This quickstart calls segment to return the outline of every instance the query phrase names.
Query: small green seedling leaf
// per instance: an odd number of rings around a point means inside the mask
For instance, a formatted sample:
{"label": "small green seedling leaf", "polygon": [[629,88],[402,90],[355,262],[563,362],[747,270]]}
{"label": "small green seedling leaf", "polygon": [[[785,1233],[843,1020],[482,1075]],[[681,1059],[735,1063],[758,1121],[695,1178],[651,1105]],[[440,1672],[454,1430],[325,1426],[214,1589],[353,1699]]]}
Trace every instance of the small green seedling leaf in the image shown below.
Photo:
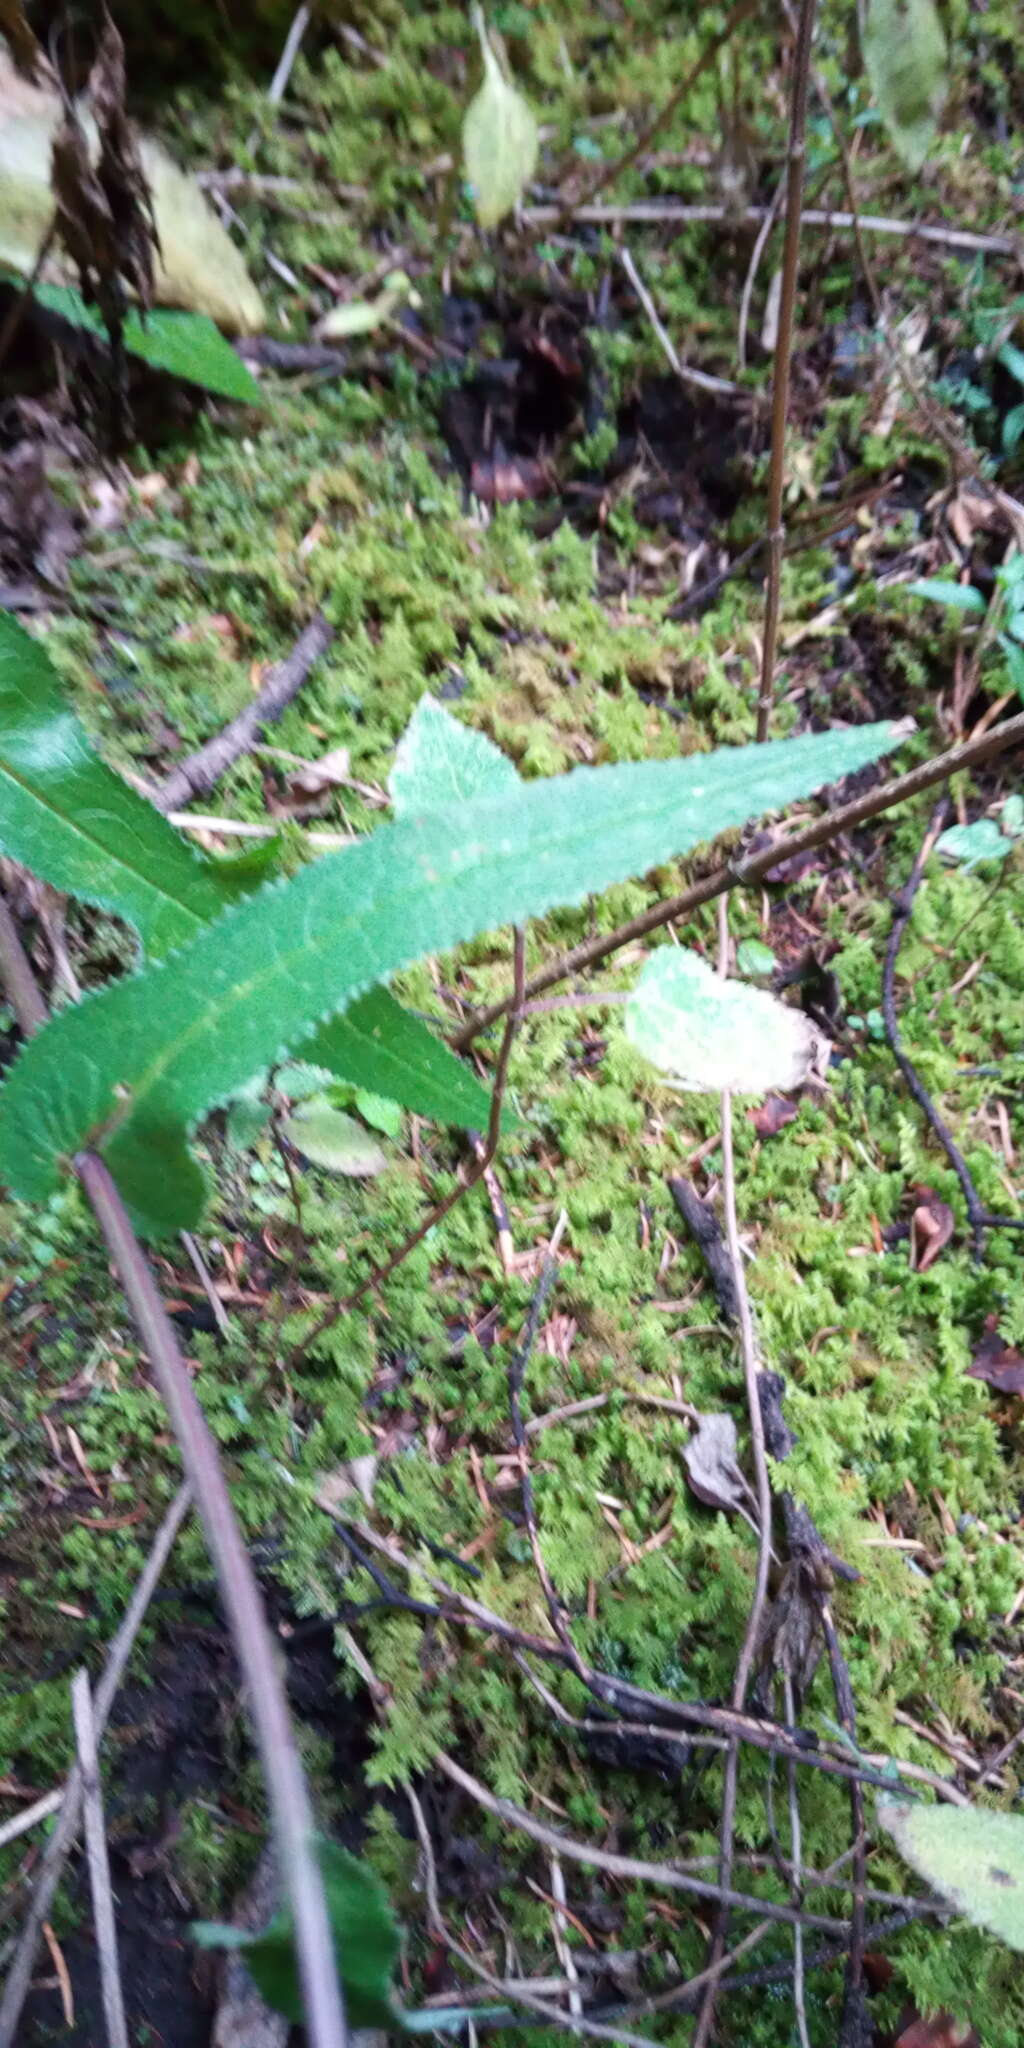
{"label": "small green seedling leaf", "polygon": [[934,578],[923,578],[911,582],[904,586],[906,594],[942,604],[947,608],[977,615],[983,615],[987,608],[984,598],[976,588],[946,579]]}
{"label": "small green seedling leaf", "polygon": [[484,69],[484,81],[465,114],[462,132],[464,168],[472,189],[478,223],[485,229],[493,228],[518,204],[536,165],[539,142],[537,123],[525,100],[506,78],[492,46],[479,8],[474,8],[474,20],[480,42]]}
{"label": "small green seedling leaf", "polygon": [[766,992],[720,977],[694,952],[665,946],[650,955],[625,1009],[625,1035],[638,1051],[673,1079],[673,1085],[692,1092],[732,1090],[738,1093],[761,1094],[770,1089],[788,1091],[801,1086],[818,1066],[827,1043],[803,1014],[786,1006]]}
{"label": "small green seedling leaf", "polygon": [[480,798],[503,796],[521,784],[513,763],[484,735],[459,722],[430,693],[422,696],[398,745],[389,785],[396,817],[418,817]]}
{"label": "small green seedling leaf", "polygon": [[1024,1952],[1024,1816],[946,1805],[905,1804],[882,1796],[878,1802],[878,1816],[909,1864],[974,1924],[985,1928],[1018,1952]]}
{"label": "small green seedling leaf", "polygon": [[[142,1228],[151,1235],[193,1226],[201,1212],[204,1181],[187,1148],[187,1134],[207,1109],[230,1098],[289,1049],[314,1064],[327,1064],[309,1019],[337,1012],[414,960],[586,896],[672,859],[719,833],[870,764],[899,744],[905,728],[887,722],[673,760],[576,769],[570,775],[520,784],[505,796],[394,823],[264,889],[199,933],[169,964],[145,969],[62,1013],[23,1047],[0,1096],[0,1179],[24,1199],[45,1199],[58,1184],[67,1160],[86,1142],[98,1142]],[[116,1107],[122,1119],[104,1143],[102,1136]],[[374,1088],[398,1100],[395,1088]]]}
{"label": "small green seedling leaf", "polygon": [[940,857],[952,863],[963,864],[966,870],[987,862],[1003,860],[1011,851],[1011,840],[994,820],[983,818],[969,825],[951,827],[942,833],[935,846]]}
{"label": "small green seedling leaf", "polygon": [[929,156],[948,89],[946,38],[934,0],[869,0],[863,45],[864,62],[871,90],[895,149],[911,170],[918,171]]}
{"label": "small green seedling leaf", "polygon": [[355,1108],[363,1121],[396,1141],[402,1134],[402,1113],[398,1104],[365,1090],[359,1089],[355,1095]]}
{"label": "small green seedling leaf", "polygon": [[772,950],[760,940],[748,939],[740,942],[737,948],[736,957],[737,970],[740,975],[752,978],[765,977],[773,973],[776,966],[776,959]]}
{"label": "small green seedling leaf", "polygon": [[[201,387],[212,394],[252,405],[263,405],[264,395],[243,360],[209,317],[202,313],[155,309],[144,315],[130,312],[124,324],[123,341],[128,352],[159,370]],[[103,321],[74,288],[37,282],[32,293],[39,303],[77,328],[88,331],[105,342],[107,337]]]}
{"label": "small green seedling leaf", "polygon": [[[399,1949],[399,1928],[386,1894],[372,1868],[336,1845],[321,1838],[317,1850],[348,2020],[353,2029],[402,2025],[400,2011],[393,1998],[392,1980]],[[290,1913],[277,1913],[265,1931],[256,1935],[222,1923],[198,1922],[191,1925],[192,1938],[202,1947],[241,1951],[254,1982],[268,2005],[299,2025],[303,2014]]]}
{"label": "small green seedling leaf", "polygon": [[358,1121],[332,1106],[326,1096],[318,1095],[304,1102],[282,1124],[283,1133],[304,1157],[327,1170],[355,1178],[369,1178],[380,1174],[388,1164],[387,1155],[376,1141]]}
{"label": "small green seedling leaf", "polygon": [[388,274],[376,299],[352,301],[339,305],[326,314],[316,327],[316,337],[323,341],[350,339],[372,332],[391,319],[403,304],[419,305],[421,301],[406,273],[399,270]]}

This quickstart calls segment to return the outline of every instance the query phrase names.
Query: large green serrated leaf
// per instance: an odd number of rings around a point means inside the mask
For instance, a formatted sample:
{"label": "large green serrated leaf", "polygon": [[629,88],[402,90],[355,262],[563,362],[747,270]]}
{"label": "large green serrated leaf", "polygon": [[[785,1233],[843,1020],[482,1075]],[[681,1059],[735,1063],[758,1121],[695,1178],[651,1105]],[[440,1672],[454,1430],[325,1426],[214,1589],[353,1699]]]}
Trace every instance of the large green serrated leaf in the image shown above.
{"label": "large green serrated leaf", "polygon": [[396,751],[389,787],[396,816],[417,816],[485,797],[501,797],[519,785],[520,779],[512,762],[485,736],[460,723],[430,694],[422,696]]}
{"label": "large green serrated leaf", "polygon": [[148,954],[155,959],[188,940],[236,898],[247,879],[234,874],[232,862],[218,863],[200,856],[157,811],[100,760],[64,697],[62,684],[44,648],[7,613],[0,611],[0,850],[57,887],[121,915],[138,928]]}
{"label": "large green serrated leaf", "polygon": [[[153,368],[195,384],[213,394],[253,405],[262,405],[265,397],[246,365],[206,313],[154,309],[145,315],[130,312],[125,321],[123,333],[124,348]],[[108,335],[101,319],[74,288],[38,282],[32,291],[39,303],[74,325],[106,341]]]}
{"label": "large green serrated leaf", "polygon": [[[10,615],[0,610],[0,848],[45,881],[123,916],[138,929],[146,955],[155,960],[191,939],[226,908],[266,880],[263,852],[232,861],[204,859],[157,811],[103,763],[65,701],[61,681],[46,652]],[[304,1055],[342,1079],[391,1098],[424,1116],[474,1129],[487,1126],[490,1096],[471,1071],[417,1019],[408,1015],[385,989],[377,989],[316,1032]]]}
{"label": "large green serrated leaf", "polygon": [[946,39],[934,0],[869,0],[863,45],[864,62],[871,89],[893,145],[911,170],[918,171],[929,155],[948,88]]}
{"label": "large green serrated leaf", "polygon": [[304,1037],[311,1017],[342,1009],[364,990],[424,954],[448,948],[487,929],[542,913],[653,867],[720,832],[871,763],[899,743],[902,729],[886,723],[675,761],[586,769],[465,806],[456,821],[448,814],[394,823],[264,891],[216,921],[170,963],[151,968],[64,1013],[26,1046],[11,1072],[0,1106],[0,1177],[26,1198],[46,1197],[57,1183],[61,1161],[87,1141],[99,1142],[115,1110],[119,1119],[104,1145],[105,1156],[144,1231],[159,1233],[194,1224],[201,1204],[201,1177],[186,1148],[185,1133],[210,1106],[225,1100]]}
{"label": "large green serrated leaf", "polygon": [[1024,1816],[944,1805],[905,1804],[882,1797],[878,1803],[879,1818],[895,1840],[904,1857],[920,1875],[974,1923],[994,1933],[1015,1950],[1024,1952]]}

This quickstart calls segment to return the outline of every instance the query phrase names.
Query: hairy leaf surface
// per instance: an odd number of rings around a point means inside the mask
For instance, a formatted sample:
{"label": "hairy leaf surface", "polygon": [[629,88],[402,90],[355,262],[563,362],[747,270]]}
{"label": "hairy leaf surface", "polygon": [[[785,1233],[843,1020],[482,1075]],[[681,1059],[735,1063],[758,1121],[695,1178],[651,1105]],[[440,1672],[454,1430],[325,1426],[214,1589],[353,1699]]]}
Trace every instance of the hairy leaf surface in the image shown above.
{"label": "hairy leaf surface", "polygon": [[421,1020],[404,1009],[385,987],[371,988],[340,1015],[328,1019],[295,1048],[301,1059],[361,1088],[433,1120],[473,1130],[485,1130],[490,1116],[490,1093],[470,1069]]}
{"label": "hairy leaf surface", "polygon": [[488,738],[454,718],[437,699],[426,693],[417,705],[397,749],[389,787],[396,816],[416,816],[482,798],[504,796],[521,783],[513,763]]}
{"label": "hairy leaf surface", "polygon": [[221,918],[169,963],[149,969],[62,1014],[25,1049],[14,1067],[0,1106],[0,1174],[19,1195],[44,1198],[56,1184],[61,1160],[108,1127],[106,1158],[144,1229],[160,1232],[194,1223],[201,1200],[201,1176],[186,1152],[185,1133],[209,1106],[224,1100],[308,1034],[311,1021],[342,1009],[364,990],[425,953],[447,949],[485,929],[537,915],[657,865],[726,829],[866,765],[899,744],[901,729],[885,723],[674,761],[589,769],[521,787],[503,799],[472,802],[460,812],[398,822],[259,893]]}
{"label": "hairy leaf surface", "polygon": [[241,881],[230,862],[218,863],[200,856],[157,810],[102,762],[65,699],[62,683],[45,649],[8,613],[0,611],[0,850],[55,886],[119,914],[138,929],[150,957],[159,957],[188,940],[238,896]]}

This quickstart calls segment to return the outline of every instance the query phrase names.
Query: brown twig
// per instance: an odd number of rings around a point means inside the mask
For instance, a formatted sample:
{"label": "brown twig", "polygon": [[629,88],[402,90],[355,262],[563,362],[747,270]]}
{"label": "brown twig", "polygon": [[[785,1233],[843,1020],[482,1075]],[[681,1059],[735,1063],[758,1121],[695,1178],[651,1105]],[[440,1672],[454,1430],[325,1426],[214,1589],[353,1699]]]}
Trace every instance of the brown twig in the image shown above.
{"label": "brown twig", "polygon": [[177,766],[152,793],[152,801],[162,813],[176,812],[199,796],[205,795],[234,762],[251,749],[262,727],[278,719],[306,681],[314,665],[333,643],[335,629],[318,610],[303,630],[289,654],[271,670],[257,696],[223,730]]}
{"label": "brown twig", "polygon": [[614,162],[604,166],[579,204],[565,203],[555,207],[526,209],[523,218],[532,221],[542,214],[561,228],[573,219],[585,217],[597,196],[637,162],[667,125],[681,104],[731,41],[735,32],[755,9],[756,0],[736,0],[721,30],[704,47],[696,61],[654,117],[642,130],[627,152]]}
{"label": "brown twig", "polygon": [[72,1685],[72,1702],[78,1764],[82,1786],[83,1815],[107,2048],[130,2048],[118,1959],[117,1935],[97,1752],[97,1733],[88,1672],[83,1668],[77,1672]]}
{"label": "brown twig", "polygon": [[914,903],[924,870],[945,816],[945,798],[935,810],[906,884],[893,897],[893,918],[887,945],[882,980],[882,1013],[887,1041],[913,1099],[922,1111],[954,1169],[963,1191],[971,1231],[973,1256],[976,1263],[983,1261],[985,1231],[992,1229],[1024,1230],[1024,1217],[1013,1218],[990,1213],[979,1196],[966,1161],[902,1045],[895,998],[895,975],[901,944],[912,915]]}
{"label": "brown twig", "polygon": [[[276,1654],[251,1563],[238,1528],[213,1435],[196,1397],[170,1321],[111,1174],[98,1155],[83,1151],[72,1164],[102,1230],[167,1409],[206,1532],[239,1662],[247,1681],[250,1711],[263,1767],[284,1892],[291,1903],[305,2016],[312,2048],[345,2048],[344,2012],[322,1880],[314,1852],[313,1817]],[[45,1908],[18,1954],[25,1957],[20,1969],[9,1974],[0,2006],[0,2048],[12,2048]],[[23,1000],[34,977],[8,909],[0,900],[0,968],[13,1004]],[[66,1834],[69,1847],[77,1827],[78,1809],[68,1797],[50,1848]],[[36,987],[18,1021],[27,1033],[39,1027],[42,1002]]]}
{"label": "brown twig", "polygon": [[[76,1763],[64,1784],[59,1816],[42,1855],[27,1916],[6,1976],[0,2010],[0,2048],[14,2048],[19,2032],[22,2009],[29,1988],[36,1952],[65,1864],[77,1838],[82,1806],[82,1776]],[[102,1734],[143,1619],[192,1500],[190,1487],[181,1487],[159,1529],[127,1609],[111,1645],[94,1701],[94,1719],[98,1732]]]}
{"label": "brown twig", "polygon": [[[714,225],[738,219],[734,211],[722,203],[696,204],[654,200],[611,205],[582,204],[571,209],[571,218],[584,224],[614,226],[621,224],[684,226],[689,225]],[[934,223],[906,222],[889,216],[860,215],[860,225],[866,232],[904,239],[917,239],[943,248],[1024,258],[1024,241],[1020,236],[989,234]],[[850,210],[806,208],[802,216],[804,225],[830,229],[849,229],[855,224]],[[548,227],[562,222],[566,216],[556,205],[548,204],[524,209],[521,217],[527,224]],[[763,223],[767,209],[751,205],[738,214],[740,224],[756,227]]]}
{"label": "brown twig", "polygon": [[296,1370],[310,1347],[342,1318],[364,1295],[380,1286],[392,1275],[429,1232],[482,1180],[497,1154],[501,1133],[501,1121],[512,1046],[520,1020],[525,979],[525,945],[522,933],[517,928],[514,938],[514,992],[495,1069],[489,1125],[484,1144],[475,1153],[472,1164],[450,1193],[430,1209],[421,1223],[411,1232],[393,1254],[373,1268],[356,1288],[326,1311],[310,1331],[294,1346],[285,1363],[286,1374]]}
{"label": "brown twig", "polygon": [[[794,834],[781,834],[767,847],[725,863],[675,897],[664,900],[608,933],[584,940],[534,974],[524,986],[527,1000],[611,955],[627,945],[734,888],[755,883],[766,877],[779,862],[820,846],[957,773],[1024,742],[1024,712],[975,739],[952,748],[874,790],[826,814]],[[451,1036],[451,1045],[462,1051],[490,1024],[506,1016],[516,998],[509,996],[470,1014]]]}
{"label": "brown twig", "polygon": [[[773,703],[776,652],[781,601],[781,575],[785,539],[784,500],[787,425],[795,309],[796,305],[806,147],[805,143],[808,84],[817,0],[800,0],[790,96],[785,228],[778,326],[773,363],[771,448],[767,516],[768,569],[760,687],[757,708],[757,740],[767,738]],[[699,2027],[694,2048],[704,2048]]]}
{"label": "brown twig", "polygon": [[533,1294],[521,1342],[509,1362],[507,1379],[513,1439],[518,1455],[523,1509],[532,1555],[553,1628],[572,1666],[586,1682],[586,1668],[575,1647],[566,1611],[547,1569],[540,1541],[526,1430],[522,1415],[521,1398],[525,1375],[544,1309],[557,1273],[557,1251],[568,1220],[567,1213],[563,1208],[547,1248],[543,1267]]}

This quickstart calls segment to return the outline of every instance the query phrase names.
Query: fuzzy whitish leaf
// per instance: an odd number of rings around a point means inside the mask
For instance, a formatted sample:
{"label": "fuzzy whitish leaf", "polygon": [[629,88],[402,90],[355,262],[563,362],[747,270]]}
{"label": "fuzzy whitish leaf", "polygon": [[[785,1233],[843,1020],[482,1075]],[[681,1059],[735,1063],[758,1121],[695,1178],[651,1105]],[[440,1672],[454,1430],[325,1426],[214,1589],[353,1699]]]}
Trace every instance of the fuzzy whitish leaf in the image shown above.
{"label": "fuzzy whitish leaf", "polygon": [[805,1016],[763,991],[734,980],[723,980],[693,951],[664,947],[650,955],[625,1009],[625,1030],[630,1043],[680,1087],[695,1092],[730,1090],[760,1095],[770,1089],[792,1090],[800,1086],[814,1069],[827,1042]]}
{"label": "fuzzy whitish leaf", "polygon": [[979,615],[984,614],[987,608],[984,598],[974,586],[961,584],[948,579],[932,578],[921,578],[904,585],[907,594],[942,604],[951,609]]}
{"label": "fuzzy whitish leaf", "polygon": [[948,89],[946,38],[934,0],[869,0],[863,47],[864,62],[871,90],[894,147],[911,170],[919,170],[930,152]]}
{"label": "fuzzy whitish leaf", "polygon": [[975,1924],[985,1928],[1014,1949],[1024,1953],[1024,1816],[946,1805],[905,1804],[882,1796],[878,1802],[878,1816],[911,1866],[946,1899]]}
{"label": "fuzzy whitish leaf", "polygon": [[297,1047],[303,1061],[327,1070],[331,1075],[435,1121],[470,1130],[486,1130],[491,1112],[491,1095],[469,1067],[420,1020],[404,1009],[385,987],[372,988],[342,1013],[327,1020]]}
{"label": "fuzzy whitish leaf", "polygon": [[[387,1895],[372,1868],[328,1840],[317,1841],[317,1857],[323,1878],[325,1898],[348,2021],[353,2028],[391,2027],[402,2022],[392,1999],[392,1978],[399,1951],[399,1929]],[[192,1923],[192,1938],[202,1947],[243,1951],[246,1966],[267,2003],[298,2025],[304,2019],[290,1914],[281,1910],[262,1933],[253,1934],[232,1926],[206,1922]]]}
{"label": "fuzzy whitish leaf", "polygon": [[263,890],[204,931],[168,964],[150,968],[65,1011],[23,1048],[0,1099],[0,1179],[25,1198],[45,1198],[58,1182],[62,1161],[108,1127],[104,1154],[142,1228],[151,1234],[194,1225],[202,1205],[202,1176],[186,1150],[186,1133],[201,1116],[301,1042],[302,1058],[324,1065],[322,1050],[304,1042],[312,1019],[342,1009],[362,992],[424,954],[446,950],[488,929],[541,914],[647,870],[770,808],[777,808],[868,764],[898,745],[904,729],[884,723],[676,760],[577,770],[566,776],[522,785],[502,799],[464,805],[455,830],[449,813],[395,823]]}
{"label": "fuzzy whitish leaf", "polygon": [[423,815],[480,798],[501,797],[519,785],[520,779],[513,764],[489,739],[454,718],[437,700],[427,693],[420,699],[396,751],[389,788],[396,817]]}
{"label": "fuzzy whitish leaf", "polygon": [[349,1177],[364,1178],[373,1177],[384,1171],[388,1163],[387,1154],[359,1122],[333,1106],[325,1096],[319,1095],[303,1103],[294,1114],[283,1121],[282,1128],[287,1138],[312,1163]]}
{"label": "fuzzy whitish leaf", "polygon": [[57,887],[121,915],[138,929],[148,956],[159,957],[190,938],[252,884],[248,873],[199,855],[156,810],[101,761],[65,699],[62,685],[45,649],[7,613],[0,611],[0,850]]}
{"label": "fuzzy whitish leaf", "polygon": [[994,820],[982,818],[967,826],[954,826],[943,832],[936,843],[936,849],[941,857],[951,862],[962,863],[968,869],[985,862],[1002,861],[1011,851],[1011,839],[1004,835]]}
{"label": "fuzzy whitish leaf", "polygon": [[535,167],[540,139],[535,118],[523,97],[506,79],[492,47],[478,8],[475,15],[484,68],[484,79],[464,117],[462,133],[464,168],[473,191],[475,210],[480,225],[486,229],[494,227],[518,204]]}
{"label": "fuzzy whitish leaf", "polygon": [[736,963],[738,973],[744,976],[755,977],[762,977],[772,974],[776,965],[775,956],[771,949],[761,941],[756,939],[746,939],[737,946]]}
{"label": "fuzzy whitish leaf", "polygon": [[1024,795],[1016,792],[1007,797],[1003,805],[1000,820],[1000,831],[1011,838],[1016,838],[1024,834]]}
{"label": "fuzzy whitish leaf", "polygon": [[[244,362],[206,314],[181,311],[154,310],[145,315],[130,312],[124,324],[123,339],[125,349],[152,367],[197,385],[215,395],[254,405],[264,404],[263,393]],[[96,311],[86,305],[79,292],[71,287],[39,283],[34,288],[34,295],[40,303],[77,328],[84,329],[106,342],[106,328]]]}

